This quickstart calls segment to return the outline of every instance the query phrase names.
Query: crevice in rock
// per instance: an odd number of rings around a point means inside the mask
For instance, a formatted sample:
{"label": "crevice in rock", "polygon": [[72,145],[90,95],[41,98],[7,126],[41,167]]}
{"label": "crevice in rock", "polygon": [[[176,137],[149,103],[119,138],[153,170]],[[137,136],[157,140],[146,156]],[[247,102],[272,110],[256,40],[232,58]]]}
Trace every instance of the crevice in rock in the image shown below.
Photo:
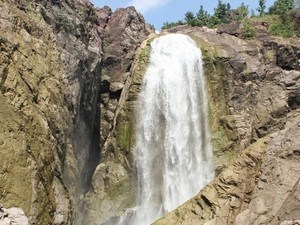
{"label": "crevice in rock", "polygon": [[287,101],[289,106],[291,109],[295,109],[300,107],[300,96],[299,92],[293,92],[289,94],[288,101]]}
{"label": "crevice in rock", "polygon": [[[89,152],[87,160],[85,164],[81,173],[81,179],[85,181],[85,185],[84,185],[82,190],[84,194],[89,191],[91,187],[92,177],[93,174],[100,160],[100,153],[99,149],[100,141],[100,126],[99,128],[100,120],[100,112],[99,107],[97,107],[96,112],[96,114],[94,122],[94,127],[92,132],[91,133],[91,140],[89,148]],[[97,99],[97,106],[99,105],[99,101]]]}

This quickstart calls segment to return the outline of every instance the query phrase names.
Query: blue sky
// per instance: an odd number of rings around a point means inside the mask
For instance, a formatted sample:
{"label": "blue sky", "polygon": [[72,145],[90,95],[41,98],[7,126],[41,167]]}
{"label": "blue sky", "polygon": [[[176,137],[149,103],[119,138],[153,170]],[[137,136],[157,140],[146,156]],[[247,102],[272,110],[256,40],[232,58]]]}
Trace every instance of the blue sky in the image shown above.
{"label": "blue sky", "polygon": [[[136,9],[142,13],[147,23],[154,25],[156,29],[160,30],[163,22],[174,22],[184,18],[185,13],[188,11],[197,12],[202,4],[206,10],[211,14],[213,13],[213,9],[216,7],[218,0],[90,0],[94,5],[101,8],[105,5],[107,5],[111,7],[113,11],[118,8],[122,8],[133,5]],[[247,6],[248,4],[250,9],[254,9],[258,7],[259,0],[245,0],[243,1]],[[229,2],[232,8],[236,8],[240,5],[242,1],[229,1],[223,0],[222,2],[226,3]],[[267,8],[273,4],[275,0],[267,0],[266,2]]]}

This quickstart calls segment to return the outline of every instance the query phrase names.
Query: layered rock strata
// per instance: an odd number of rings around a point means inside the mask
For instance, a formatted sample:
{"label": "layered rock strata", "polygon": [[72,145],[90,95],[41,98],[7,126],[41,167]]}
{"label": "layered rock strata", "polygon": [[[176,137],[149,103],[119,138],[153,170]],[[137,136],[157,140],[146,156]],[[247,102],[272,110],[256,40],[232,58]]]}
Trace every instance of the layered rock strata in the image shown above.
{"label": "layered rock strata", "polygon": [[[1,53],[0,80],[1,100],[0,115],[1,130],[0,141],[0,195],[1,201],[8,207],[16,205],[23,208],[32,224],[82,224],[84,203],[83,198],[85,193],[91,189],[91,177],[100,161],[100,149],[101,137],[104,132],[100,132],[100,92],[105,95],[107,84],[109,89],[108,101],[113,105],[120,97],[120,86],[124,85],[127,78],[125,73],[129,71],[134,57],[134,52],[151,30],[134,8],[122,9],[114,13],[107,7],[96,10],[88,0],[55,1],[5,0],[0,3],[0,23],[1,27],[0,42]],[[110,60],[118,57],[118,63],[113,65]],[[113,125],[110,119],[109,129],[105,132],[111,132]],[[115,111],[106,113],[114,117]],[[110,80],[104,85],[101,80]],[[104,79],[101,78],[102,70]]]}

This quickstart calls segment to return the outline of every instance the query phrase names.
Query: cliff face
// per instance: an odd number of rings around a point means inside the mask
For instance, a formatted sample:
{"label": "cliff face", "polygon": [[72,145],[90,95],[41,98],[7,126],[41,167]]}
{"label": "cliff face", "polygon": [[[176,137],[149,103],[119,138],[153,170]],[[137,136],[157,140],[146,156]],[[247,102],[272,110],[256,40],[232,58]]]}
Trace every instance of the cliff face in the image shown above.
{"label": "cliff face", "polygon": [[5,31],[1,33],[1,158],[1,201],[8,207],[16,205],[22,207],[33,223],[40,224],[46,224],[53,220],[59,220],[70,221],[71,214],[69,198],[66,187],[62,182],[63,160],[71,147],[71,141],[68,136],[72,118],[68,109],[65,95],[67,88],[66,70],[60,57],[60,51],[51,27],[39,16],[35,15],[35,12],[28,13],[18,7],[19,3],[5,1],[1,3],[1,28]]}
{"label": "cliff face", "polygon": [[[112,105],[118,103],[121,94],[113,88],[116,81],[120,87],[127,79],[125,73],[129,71],[135,51],[142,41],[151,31],[142,18],[133,8],[123,9],[113,14],[109,8],[96,9],[86,0],[62,1],[53,1],[7,0],[0,3],[0,26],[3,31],[0,35],[1,60],[0,69],[0,115],[1,130],[0,141],[0,201],[6,207],[21,206],[29,217],[31,224],[81,224],[82,218],[83,196],[91,187],[91,177],[100,160],[100,147],[102,132],[100,133],[100,120],[104,121],[100,112],[100,94],[106,94],[105,87],[109,88],[108,100]],[[110,128],[104,132],[110,132],[113,123],[109,119]],[[110,62],[115,58],[116,64]],[[115,37],[111,35],[113,29]]]}
{"label": "cliff face", "polygon": [[101,158],[100,163],[97,167],[93,175],[92,186],[86,197],[85,212],[85,220],[87,224],[98,224],[122,214],[126,208],[130,207],[134,201],[135,188],[134,175],[133,154],[130,150],[134,142],[133,140],[134,132],[133,124],[134,118],[134,107],[123,105],[128,95],[131,91],[129,87],[133,84],[133,79],[136,79],[134,73],[140,59],[141,50],[139,47],[143,41],[152,31],[148,25],[145,25],[143,18],[131,6],[125,10],[121,9],[117,10],[110,18],[106,27],[104,50],[105,56],[103,63],[104,67],[102,72],[100,96],[101,96],[100,108],[101,112],[101,130],[100,134]]}
{"label": "cliff face", "polygon": [[[142,78],[148,63],[151,30],[134,8],[120,9],[113,13],[108,7],[96,10],[87,0],[57,1],[4,0],[0,4],[0,61],[0,202],[6,207],[18,206],[22,208],[32,224],[88,224],[111,223],[133,204],[135,192],[134,139],[135,112],[138,106],[138,96]],[[281,39],[269,36],[262,31],[255,40],[247,41],[220,31],[199,28],[179,27],[168,31],[188,34],[197,42],[203,53],[210,107],[210,116],[217,176],[203,191],[179,208],[154,224],[275,224],[297,220],[299,210],[299,152],[300,90],[299,39]]]}

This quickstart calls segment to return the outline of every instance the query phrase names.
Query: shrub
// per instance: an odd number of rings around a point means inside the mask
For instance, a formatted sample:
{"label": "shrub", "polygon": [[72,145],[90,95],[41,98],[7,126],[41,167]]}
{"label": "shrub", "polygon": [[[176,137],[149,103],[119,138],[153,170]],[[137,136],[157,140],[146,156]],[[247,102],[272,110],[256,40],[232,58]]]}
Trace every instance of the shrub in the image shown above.
{"label": "shrub", "polygon": [[59,28],[62,28],[69,32],[74,31],[75,27],[71,20],[67,17],[68,16],[64,14],[60,14],[59,16],[58,14],[57,21],[58,19],[57,24]]}
{"label": "shrub", "polygon": [[244,21],[242,25],[243,27],[241,29],[241,37],[244,39],[254,39],[252,38],[256,37],[256,31],[254,27],[251,23],[251,22],[247,20],[245,21]]}
{"label": "shrub", "polygon": [[291,22],[281,23],[283,22],[274,22],[270,27],[270,29],[269,30],[272,35],[286,37],[290,37],[294,36],[294,30],[293,26]]}

